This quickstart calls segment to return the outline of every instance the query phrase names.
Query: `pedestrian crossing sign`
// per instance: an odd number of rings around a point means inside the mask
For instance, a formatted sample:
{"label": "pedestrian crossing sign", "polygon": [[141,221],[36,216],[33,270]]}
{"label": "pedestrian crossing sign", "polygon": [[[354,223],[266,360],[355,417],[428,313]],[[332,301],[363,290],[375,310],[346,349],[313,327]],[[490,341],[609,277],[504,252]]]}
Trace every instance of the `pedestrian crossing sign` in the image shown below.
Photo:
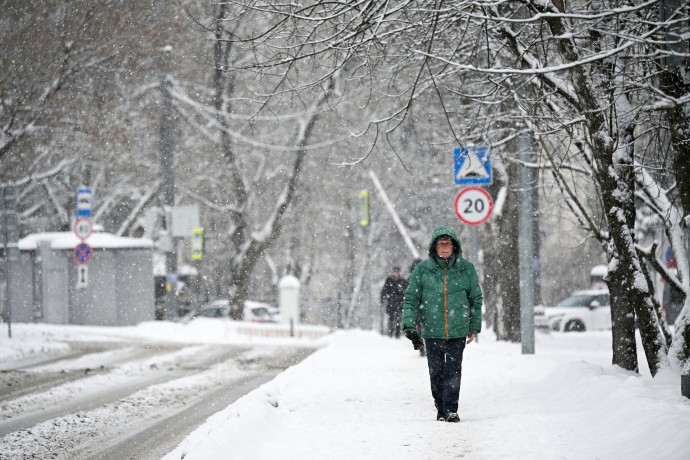
{"label": "pedestrian crossing sign", "polygon": [[490,185],[493,181],[492,169],[489,152],[489,146],[469,146],[465,147],[454,147],[454,170],[455,184],[463,186],[478,185]]}

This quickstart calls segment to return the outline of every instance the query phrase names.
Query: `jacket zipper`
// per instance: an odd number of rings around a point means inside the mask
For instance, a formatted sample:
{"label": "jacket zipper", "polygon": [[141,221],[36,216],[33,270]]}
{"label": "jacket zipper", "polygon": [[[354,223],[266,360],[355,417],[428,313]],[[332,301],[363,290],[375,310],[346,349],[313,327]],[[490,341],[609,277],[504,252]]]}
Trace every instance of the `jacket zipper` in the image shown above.
{"label": "jacket zipper", "polygon": [[448,327],[447,308],[447,270],[444,266],[444,323],[446,339],[448,339],[449,335]]}

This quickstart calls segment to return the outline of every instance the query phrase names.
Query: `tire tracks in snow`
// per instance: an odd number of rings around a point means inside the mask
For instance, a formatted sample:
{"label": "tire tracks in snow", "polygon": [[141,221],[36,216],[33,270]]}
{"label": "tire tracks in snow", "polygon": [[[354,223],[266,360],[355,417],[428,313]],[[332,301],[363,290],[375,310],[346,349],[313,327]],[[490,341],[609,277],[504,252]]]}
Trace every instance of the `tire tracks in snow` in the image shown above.
{"label": "tire tracks in snow", "polygon": [[147,345],[135,347],[119,342],[75,342],[69,344],[69,350],[60,354],[41,357],[22,358],[4,363],[0,368],[0,402],[18,398],[24,395],[40,392],[62,384],[109,371],[117,364],[181,348],[180,346],[155,346]]}
{"label": "tire tracks in snow", "polygon": [[244,375],[227,382],[199,397],[197,401],[184,407],[178,412],[161,419],[148,419],[154,423],[149,424],[142,420],[139,428],[114,439],[108,446],[101,445],[94,451],[89,451],[88,446],[82,446],[82,455],[77,450],[72,454],[77,454],[74,458],[82,460],[112,459],[143,460],[158,460],[171,451],[189,434],[210,416],[223,409],[254,389],[269,381],[285,369],[297,363],[313,352],[313,349],[296,349],[279,355],[274,355],[263,361],[253,362],[250,370]]}
{"label": "tire tracks in snow", "polygon": [[[241,353],[245,348],[234,346],[221,347],[206,345],[138,345],[124,344],[120,347],[78,356],[24,369],[21,380],[14,385],[18,389],[12,398],[3,400],[0,404],[0,436],[35,425],[44,421],[79,411],[86,411],[122,398],[143,388],[184,376]],[[88,369],[96,369],[91,372],[84,372]]]}
{"label": "tire tracks in snow", "polygon": [[[207,417],[218,411],[311,353],[312,349],[288,349],[272,347],[249,348],[226,345],[185,346],[167,355],[149,356],[145,359],[126,363],[109,372],[58,385],[50,390],[20,397],[0,404],[4,414],[6,406],[14,404],[15,416],[0,423],[0,458],[67,458],[74,459],[97,458],[159,458],[172,449]],[[44,404],[33,404],[33,410],[22,410],[32,405],[21,402],[42,400]]]}

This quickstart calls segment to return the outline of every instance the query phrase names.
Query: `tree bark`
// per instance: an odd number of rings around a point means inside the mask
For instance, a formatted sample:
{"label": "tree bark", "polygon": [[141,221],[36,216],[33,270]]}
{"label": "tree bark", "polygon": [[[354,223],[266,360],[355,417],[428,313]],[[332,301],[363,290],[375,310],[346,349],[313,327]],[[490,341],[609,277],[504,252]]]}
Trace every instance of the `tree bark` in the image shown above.
{"label": "tree bark", "polygon": [[[498,339],[517,343],[521,341],[521,328],[519,270],[519,262],[517,224],[517,204],[516,193],[508,192],[501,213],[501,217],[490,220],[491,232],[482,233],[485,237],[482,245],[485,253],[484,260],[491,262],[485,264],[485,285],[490,287],[485,292],[486,299],[485,304],[491,304],[486,311],[492,315],[493,329]],[[492,196],[496,197],[500,188],[509,185],[504,181],[496,180],[488,189]],[[517,176],[516,164],[511,164],[508,168],[506,179]]]}
{"label": "tree bark", "polygon": [[[679,200],[686,215],[690,214],[690,117],[687,111],[687,105],[677,104],[666,110],[670,128],[671,141],[675,155],[672,167],[672,171],[677,182]],[[671,67],[662,72],[660,78],[662,91],[677,99],[690,93],[690,81],[685,81],[679,67]],[[686,66],[685,72],[689,71]]]}
{"label": "tree bark", "polygon": [[[666,111],[671,129],[671,142],[675,155],[672,170],[675,178],[678,191],[678,200],[685,216],[690,216],[690,114],[687,109],[687,105],[677,104]],[[683,374],[690,374],[690,319],[690,296],[687,296],[681,317],[686,319],[681,320],[673,338],[670,357]],[[688,75],[689,65],[687,61],[683,64],[684,68],[678,67],[667,67],[661,75],[662,89],[676,99],[690,92],[690,83]],[[690,241],[690,223],[685,222],[686,241]],[[682,280],[686,285],[689,280]]]}

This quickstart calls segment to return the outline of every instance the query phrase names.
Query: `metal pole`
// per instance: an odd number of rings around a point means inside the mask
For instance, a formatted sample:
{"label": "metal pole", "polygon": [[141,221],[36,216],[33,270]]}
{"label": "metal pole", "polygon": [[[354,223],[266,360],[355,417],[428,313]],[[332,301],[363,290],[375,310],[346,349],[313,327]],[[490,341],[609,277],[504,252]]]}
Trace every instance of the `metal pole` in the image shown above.
{"label": "metal pole", "polygon": [[[687,398],[690,398],[690,372],[681,375],[681,395]],[[690,254],[690,237],[684,238],[685,250],[685,254]],[[686,225],[690,225],[690,216],[686,216],[685,221]],[[686,298],[685,306],[687,306],[688,300]],[[688,235],[686,232],[686,236]],[[688,232],[688,230],[685,231]]]}
{"label": "metal pole", "polygon": [[6,280],[6,314],[8,326],[8,337],[11,338],[12,336],[11,324],[12,320],[11,289],[12,281],[12,270],[10,265],[9,250],[6,236],[5,252],[4,250],[5,256]]}
{"label": "metal pole", "polygon": [[371,299],[371,283],[369,279],[366,275],[368,271],[370,249],[369,251],[369,225],[367,225],[363,230],[365,242],[365,258],[366,256],[363,278],[363,282],[366,283],[366,289],[363,290],[366,297],[366,309],[368,318],[366,318],[366,323],[368,323],[371,330],[375,328],[373,320],[373,309]]}
{"label": "metal pole", "polygon": [[529,134],[521,134],[518,138],[517,143],[520,160],[523,164],[518,169],[518,234],[520,293],[521,329],[522,354],[534,354],[535,350],[534,323],[534,310],[535,298],[533,265],[534,261],[532,188],[530,168],[524,165],[530,163],[532,158],[532,141]]}
{"label": "metal pole", "polygon": [[6,286],[5,293],[5,309],[8,326],[8,335],[11,339],[11,330],[12,310],[11,299],[12,269],[9,263],[18,259],[18,219],[16,211],[16,191],[14,186],[7,186],[0,188],[0,206],[2,235]]}
{"label": "metal pole", "polygon": [[4,304],[5,316],[8,326],[8,337],[12,338],[11,329],[11,305],[10,301],[11,289],[11,281],[10,276],[11,270],[9,261],[8,226],[8,220],[5,215],[7,215],[4,203],[4,188],[1,198],[3,202],[3,207],[0,211],[2,215],[2,224],[0,227],[2,228],[3,246],[3,252],[5,275],[5,284],[6,282]]}
{"label": "metal pole", "polygon": [[341,293],[338,293],[337,297],[336,310],[336,328],[339,329],[343,329],[343,317],[342,312],[341,297]]}
{"label": "metal pole", "polygon": [[542,300],[541,289],[541,264],[540,253],[541,249],[539,215],[539,189],[537,186],[538,173],[534,168],[529,169],[532,192],[532,229],[533,233],[532,236],[533,252],[534,256],[532,268],[534,280],[533,284],[534,290],[534,298],[535,304],[541,304]]}
{"label": "metal pole", "polygon": [[166,220],[168,233],[171,240],[171,249],[166,254],[166,293],[164,319],[177,318],[176,292],[177,286],[177,246],[175,238],[172,232],[172,209],[175,205],[175,182],[174,159],[174,126],[172,100],[170,92],[171,82],[167,70],[167,63],[170,56],[171,48],[166,46],[164,52],[163,65],[164,69],[161,82],[162,114],[160,136],[160,141],[162,168],[164,183],[164,203],[167,213]]}
{"label": "metal pole", "polygon": [[478,270],[479,259],[478,255],[479,251],[479,235],[477,226],[467,226],[467,239],[468,237],[467,245],[463,245],[463,249],[464,257],[468,260],[473,263]]}

